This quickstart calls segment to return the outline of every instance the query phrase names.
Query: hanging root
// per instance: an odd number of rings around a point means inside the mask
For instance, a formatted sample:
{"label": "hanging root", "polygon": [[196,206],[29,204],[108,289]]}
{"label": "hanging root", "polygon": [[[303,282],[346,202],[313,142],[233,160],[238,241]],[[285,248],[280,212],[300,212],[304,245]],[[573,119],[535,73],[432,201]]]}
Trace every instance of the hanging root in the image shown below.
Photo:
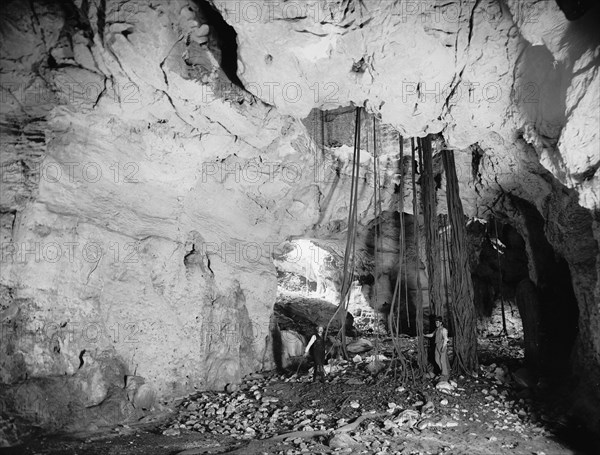
{"label": "hanging root", "polygon": [[351,187],[350,202],[348,217],[348,229],[344,257],[343,276],[341,294],[341,300],[339,306],[339,314],[341,328],[340,332],[341,342],[341,350],[345,359],[349,358],[346,346],[345,331],[346,316],[348,310],[349,296],[354,275],[355,257],[355,248],[357,217],[358,201],[358,188],[360,168],[360,127],[361,107],[356,108],[355,133]]}
{"label": "hanging root", "polygon": [[[404,230],[404,220],[403,216],[404,208],[404,178],[403,137],[399,135],[399,143],[400,167],[399,172],[400,178],[398,204],[398,209],[400,225],[399,239],[399,248],[398,271],[395,285],[388,316],[388,329],[392,338],[393,348],[392,359],[384,377],[388,374],[390,370],[395,363],[396,357],[400,362],[402,371],[400,380],[403,384],[407,378],[407,363],[405,358],[401,351],[400,333],[401,329],[400,317],[401,303],[401,287],[403,264],[405,273],[407,268],[405,263],[406,249]],[[394,378],[397,379],[397,368],[394,368]],[[405,302],[408,310],[408,300],[406,295]]]}
{"label": "hanging root", "polygon": [[461,371],[467,374],[471,374],[478,371],[477,348],[477,338],[475,326],[475,311],[473,301],[473,287],[471,279],[466,241],[466,230],[462,203],[460,199],[458,182],[453,153],[450,149],[443,153],[443,163],[447,181],[447,203],[451,228],[451,236],[449,260],[452,298],[452,315],[455,333],[454,340],[454,363],[453,368],[455,372]]}
{"label": "hanging root", "polygon": [[[413,223],[413,230],[415,254],[415,268],[416,284],[417,288],[416,293],[416,322],[417,344],[417,352],[418,372],[420,376],[424,373],[427,361],[427,357],[424,348],[423,325],[423,300],[420,277],[419,238],[419,206],[417,200],[416,182],[415,171],[415,167],[413,164],[412,171],[413,207],[414,222]],[[411,141],[412,148],[411,155],[413,163],[415,163],[415,147],[414,138]],[[419,150],[419,164],[422,166],[421,152]]]}

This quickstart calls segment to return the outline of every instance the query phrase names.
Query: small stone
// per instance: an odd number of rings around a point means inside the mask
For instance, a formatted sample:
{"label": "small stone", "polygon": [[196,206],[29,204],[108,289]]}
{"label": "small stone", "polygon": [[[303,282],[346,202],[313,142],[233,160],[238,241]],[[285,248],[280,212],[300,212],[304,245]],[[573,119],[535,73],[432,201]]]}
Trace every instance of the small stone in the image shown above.
{"label": "small stone", "polygon": [[357,441],[348,434],[346,433],[340,433],[335,435],[329,442],[329,446],[333,448],[338,448],[342,449],[351,448],[357,445]]}
{"label": "small stone", "polygon": [[164,430],[162,434],[166,436],[177,436],[181,434],[181,433],[180,429],[176,428],[170,428],[166,430]]}
{"label": "small stone", "polygon": [[440,402],[440,404],[444,406],[447,405],[448,405],[448,400],[446,399],[442,399]]}
{"label": "small stone", "polygon": [[435,407],[432,401],[428,401],[422,408],[421,411],[422,413],[426,413],[433,412]]}
{"label": "small stone", "polygon": [[415,425],[420,417],[420,412],[413,410],[403,410],[396,419],[396,424],[401,426],[405,425],[411,428]]}
{"label": "small stone", "polygon": [[199,407],[198,403],[194,402],[191,402],[187,404],[186,409],[190,411],[195,411],[199,409]]}
{"label": "small stone", "polygon": [[417,424],[417,429],[422,431],[429,427],[433,425],[433,421],[430,419],[424,419]]}
{"label": "small stone", "polygon": [[436,384],[435,389],[445,393],[451,393],[454,387],[448,382],[446,381],[441,381]]}
{"label": "small stone", "polygon": [[383,422],[384,428],[384,429],[388,430],[395,427],[395,424],[390,420],[386,420]]}
{"label": "small stone", "polygon": [[228,393],[232,393],[238,390],[239,390],[239,386],[236,384],[230,383],[225,386],[225,391]]}
{"label": "small stone", "polygon": [[382,361],[378,360],[372,360],[374,361],[370,361],[367,365],[367,369],[370,373],[374,375],[380,372],[384,369],[385,369],[385,365]]}
{"label": "small stone", "polygon": [[360,406],[358,402],[356,401],[351,401],[350,406],[355,409],[358,409]]}

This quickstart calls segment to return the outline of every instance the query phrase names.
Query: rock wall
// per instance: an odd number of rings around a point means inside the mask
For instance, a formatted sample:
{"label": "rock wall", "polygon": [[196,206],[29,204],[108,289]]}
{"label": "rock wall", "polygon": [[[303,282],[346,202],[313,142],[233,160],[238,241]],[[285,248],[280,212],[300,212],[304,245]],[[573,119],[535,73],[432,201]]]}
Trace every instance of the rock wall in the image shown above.
{"label": "rock wall", "polygon": [[[596,25],[600,10],[597,6],[567,18],[555,2],[537,1],[404,2],[307,2],[304,6],[262,2],[251,11],[225,1],[213,1],[238,34],[239,76],[248,89],[284,112],[306,116],[314,106],[329,109],[352,103],[365,106],[407,137],[442,132],[448,146],[466,151],[456,158],[461,167],[461,192],[468,215],[484,218],[495,213],[504,215],[512,225],[519,226],[519,214],[504,205],[507,194],[515,195],[533,204],[544,219],[543,231],[557,255],[567,260],[579,309],[577,355],[583,376],[592,377],[591,391],[598,386],[600,303],[598,240],[600,129],[598,65],[600,39]],[[278,81],[277,90],[264,91],[269,81]],[[471,156],[481,152],[479,164],[475,167]],[[528,249],[530,263],[535,261],[536,251]]]}
{"label": "rock wall", "polygon": [[142,376],[160,398],[167,399],[197,389],[217,389],[240,380],[243,375],[269,365],[272,357],[267,346],[269,320],[276,294],[276,274],[271,259],[285,237],[301,233],[317,217],[316,191],[310,178],[298,168],[311,160],[302,154],[309,139],[300,121],[280,114],[231,83],[220,66],[217,42],[196,4],[176,1],[153,6],[146,3],[109,2],[104,10],[94,3],[11,2],[1,18],[8,37],[2,43],[3,96],[2,123],[2,258],[1,281],[6,298],[2,302],[3,339],[0,375],[3,383],[18,384],[28,378],[74,376],[83,366],[81,357],[101,358],[108,352],[130,374]]}
{"label": "rock wall", "polygon": [[313,106],[329,109],[350,104],[363,105],[407,136],[421,136],[430,132],[442,132],[451,147],[462,149],[485,138],[492,132],[510,139],[521,131],[535,147],[541,162],[564,184],[578,189],[582,205],[590,209],[598,206],[598,131],[598,79],[599,37],[594,25],[599,13],[597,6],[575,22],[569,22],[554,1],[519,2],[494,0],[458,2],[378,2],[342,1],[293,3],[289,4],[265,1],[246,5],[225,1],[212,1],[238,34],[238,75],[248,90],[275,106],[282,112],[301,117],[308,115]]}

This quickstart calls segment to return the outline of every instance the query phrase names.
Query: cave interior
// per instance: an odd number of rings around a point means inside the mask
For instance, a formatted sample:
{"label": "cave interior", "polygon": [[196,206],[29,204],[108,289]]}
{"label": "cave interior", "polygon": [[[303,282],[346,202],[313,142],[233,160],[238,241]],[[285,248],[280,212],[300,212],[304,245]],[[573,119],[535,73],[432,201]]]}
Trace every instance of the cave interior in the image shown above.
{"label": "cave interior", "polygon": [[[310,357],[302,354],[317,325],[326,327],[328,395],[333,398],[381,389],[378,396],[412,387],[387,413],[397,419],[399,409],[418,409],[412,447],[394,447],[405,422],[379,425],[392,436],[383,445],[398,451],[478,448],[484,453],[555,453],[591,453],[600,448],[600,124],[600,6],[589,0],[333,1],[135,0],[12,0],[0,12],[1,55],[0,264],[0,446],[42,453],[77,453],[110,453],[102,440],[86,447],[86,438],[125,427],[117,446],[137,431],[146,442],[130,453],[148,453],[168,435],[181,438],[169,453],[209,453],[185,446],[187,434],[206,435],[225,425],[218,417],[238,415],[235,407],[202,420],[176,417],[206,397],[234,396],[270,384],[282,384],[281,396],[298,394],[319,401],[318,391],[283,387],[310,387]],[[468,427],[485,442],[456,435],[422,447],[429,402],[451,401],[485,386],[513,404],[531,435],[526,443],[500,432],[491,440],[484,427]],[[382,453],[382,436],[353,432],[353,443],[314,423],[321,433],[295,453],[322,453],[328,446]],[[432,344],[423,337],[436,330],[435,317],[440,315],[448,332],[452,384],[444,392]],[[244,433],[238,453],[265,453],[251,445],[278,432]],[[342,375],[354,371],[371,372],[351,381]],[[81,437],[48,443],[56,434]],[[338,419],[352,402],[340,400]],[[372,352],[346,350],[362,343]],[[499,446],[483,452],[490,440]]]}

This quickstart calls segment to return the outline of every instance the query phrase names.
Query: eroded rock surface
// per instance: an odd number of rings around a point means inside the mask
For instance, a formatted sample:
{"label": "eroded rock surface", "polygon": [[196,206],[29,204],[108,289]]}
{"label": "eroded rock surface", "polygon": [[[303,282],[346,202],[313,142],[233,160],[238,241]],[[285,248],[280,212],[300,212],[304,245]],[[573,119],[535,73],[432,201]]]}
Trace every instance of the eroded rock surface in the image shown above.
{"label": "eroded rock surface", "polygon": [[[0,237],[2,244],[2,329],[11,336],[1,345],[0,376],[6,384],[81,374],[82,353],[96,360],[111,356],[127,376],[141,376],[150,389],[141,400],[148,403],[154,390],[158,403],[195,389],[219,389],[239,382],[245,374],[272,365],[270,316],[276,297],[276,274],[272,259],[292,237],[309,237],[328,242],[330,252],[340,253],[345,236],[350,180],[351,142],[332,143],[313,131],[320,123],[307,121],[314,109],[343,108],[331,122],[352,125],[353,104],[380,116],[382,177],[383,211],[397,211],[398,161],[398,131],[406,137],[442,132],[448,147],[456,149],[463,204],[468,215],[484,218],[494,213],[514,225],[526,241],[531,278],[537,286],[546,281],[534,237],[542,231],[553,251],[567,262],[579,308],[576,364],[591,403],[598,399],[600,374],[599,183],[598,53],[600,48],[593,25],[598,7],[570,23],[553,1],[416,2],[371,2],[251,2],[259,16],[253,19],[245,2],[172,0],[158,3],[114,1],[11,2],[2,10],[2,55]],[[359,193],[359,267],[369,268],[369,226],[373,226],[373,151],[364,138]],[[110,395],[103,393],[108,376],[102,373],[85,396],[85,406],[96,406]],[[404,211],[412,214],[412,192],[406,189]],[[530,227],[534,209],[542,219],[541,229]],[[389,259],[398,249],[389,241]]]}

